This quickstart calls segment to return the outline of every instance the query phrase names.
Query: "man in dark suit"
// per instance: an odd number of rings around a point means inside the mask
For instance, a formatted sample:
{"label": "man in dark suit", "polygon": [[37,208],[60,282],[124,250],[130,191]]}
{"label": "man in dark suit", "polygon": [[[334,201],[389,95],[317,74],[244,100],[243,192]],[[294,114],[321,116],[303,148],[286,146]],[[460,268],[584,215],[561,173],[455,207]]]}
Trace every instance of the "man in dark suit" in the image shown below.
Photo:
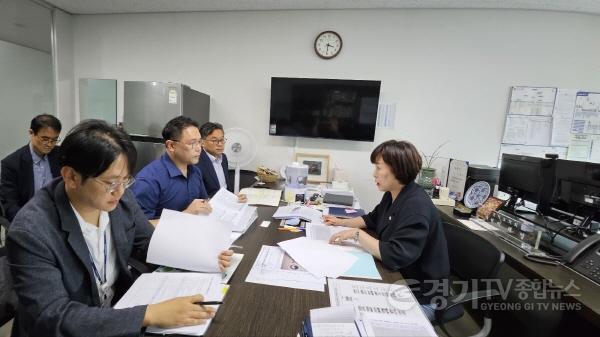
{"label": "man in dark suit", "polygon": [[35,192],[59,175],[58,153],[59,149],[56,145],[62,128],[60,121],[52,115],[44,114],[32,118],[29,131],[30,143],[13,152],[1,161],[0,194],[0,200],[5,210],[7,220],[12,221],[16,214],[33,196]]}
{"label": "man in dark suit", "polygon": [[[8,258],[12,279],[19,303],[12,333],[13,337],[34,337],[100,336],[109,337],[140,336],[144,326],[171,327],[186,325],[197,325],[214,316],[214,310],[195,304],[204,300],[202,295],[180,297],[152,304],[120,309],[111,308],[133,281],[133,276],[127,265],[128,259],[133,256],[144,262],[154,229],[145,216],[132,193],[127,189],[133,182],[130,172],[134,169],[136,156],[135,148],[125,133],[101,121],[87,120],[74,127],[65,138],[61,148],[61,176],[40,190],[14,219],[7,237]],[[219,261],[222,270],[229,265],[229,261]]]}
{"label": "man in dark suit", "polygon": [[[224,133],[223,127],[220,123],[207,122],[200,127],[200,132],[202,140],[202,145],[203,151],[201,152],[200,159],[197,165],[201,169],[205,188],[210,198],[220,189],[225,188],[232,192],[234,187],[228,172],[228,162],[226,154],[224,152],[224,148],[226,140]],[[240,194],[238,198],[240,202],[247,202],[246,195]]]}

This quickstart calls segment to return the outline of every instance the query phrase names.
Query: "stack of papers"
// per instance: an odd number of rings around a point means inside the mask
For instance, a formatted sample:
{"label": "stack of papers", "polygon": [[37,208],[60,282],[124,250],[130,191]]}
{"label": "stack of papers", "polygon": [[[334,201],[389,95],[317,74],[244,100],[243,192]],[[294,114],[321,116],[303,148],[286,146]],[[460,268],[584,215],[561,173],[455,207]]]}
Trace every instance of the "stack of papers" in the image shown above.
{"label": "stack of papers", "polygon": [[246,282],[293,288],[319,291],[323,292],[326,281],[324,277],[317,277],[308,272],[303,268],[279,247],[267,246],[263,245],[246,279]]}
{"label": "stack of papers", "polygon": [[347,280],[327,279],[331,306],[353,306],[360,317],[366,336],[437,336],[433,327],[421,309],[419,304],[408,287],[404,285],[366,282]]}
{"label": "stack of papers", "polygon": [[[212,218],[227,222],[232,224],[232,230],[236,232],[245,232],[248,227],[257,219],[257,208],[249,205],[246,203],[239,203],[237,196],[224,188],[222,188],[210,199],[209,203],[212,208],[212,212],[207,216]],[[207,215],[199,215],[203,217]]]}
{"label": "stack of papers", "polygon": [[305,336],[318,337],[328,337],[332,336],[345,337],[356,337],[365,336],[366,332],[362,327],[362,323],[358,317],[353,306],[339,306],[337,307],[331,307],[315,309],[310,310],[309,318],[305,320],[303,327]]}
{"label": "stack of papers", "polygon": [[[116,309],[128,308],[141,305],[145,305],[158,303],[178,297],[202,294],[205,301],[221,301],[224,296],[221,283],[221,278],[219,274],[179,273],[147,273],[140,276],[114,307]],[[205,324],[183,327],[164,329],[156,327],[148,327],[147,331],[152,333],[167,334],[181,334],[201,336],[205,333],[211,321],[209,319]]]}
{"label": "stack of papers", "polygon": [[[357,258],[357,261],[346,271],[341,276],[349,277],[375,279],[382,279],[380,274],[376,266],[373,256],[351,240],[345,240],[342,244],[333,246],[338,248],[337,249],[349,252],[351,254]],[[305,228],[306,232],[306,237],[313,240],[319,240],[327,242],[333,234],[346,230],[351,228],[340,226],[332,226],[307,223]]]}
{"label": "stack of papers", "polygon": [[295,205],[293,204],[291,205],[279,207],[273,215],[273,218],[278,219],[287,219],[298,218],[307,221],[315,223],[322,223],[322,213],[318,210],[302,205]]}
{"label": "stack of papers", "polygon": [[280,242],[277,244],[293,259],[306,270],[317,277],[324,277],[326,276],[335,278],[342,275],[354,265],[358,258],[349,252],[337,248],[339,248],[324,241],[316,240],[312,240],[304,237],[294,239]]}
{"label": "stack of papers", "polygon": [[161,215],[160,221],[153,234],[149,246],[147,258],[148,263],[194,271],[207,272],[220,272],[218,264],[218,256],[221,251],[228,249],[231,239],[231,225],[210,217],[200,217],[196,215],[164,209]]}
{"label": "stack of papers", "polygon": [[[233,275],[235,271],[241,262],[244,256],[244,254],[233,253],[230,266],[225,269],[221,274],[221,284],[227,284]],[[166,272],[177,273],[188,272],[188,271],[180,269],[162,266],[158,268],[153,272]]]}
{"label": "stack of papers", "polygon": [[240,191],[240,194],[245,194],[247,197],[247,203],[251,205],[263,205],[276,207],[280,205],[279,204],[281,199],[282,190],[276,190],[261,188],[245,188]]}

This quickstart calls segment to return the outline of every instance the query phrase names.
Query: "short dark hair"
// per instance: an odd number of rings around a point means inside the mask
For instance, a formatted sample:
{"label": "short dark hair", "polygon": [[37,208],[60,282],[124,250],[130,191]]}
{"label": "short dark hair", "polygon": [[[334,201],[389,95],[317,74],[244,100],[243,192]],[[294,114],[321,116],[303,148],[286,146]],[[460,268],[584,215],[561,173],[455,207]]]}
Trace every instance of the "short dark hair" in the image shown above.
{"label": "short dark hair", "polygon": [[31,120],[30,127],[34,134],[37,134],[39,130],[45,127],[48,127],[60,133],[62,128],[61,122],[55,116],[48,114],[41,114],[36,116]]}
{"label": "short dark hair", "polygon": [[407,184],[414,181],[420,170],[422,165],[422,159],[417,149],[412,143],[405,141],[388,140],[375,148],[371,154],[370,158],[371,162],[375,164],[380,156],[385,164],[391,167],[392,172],[398,181],[403,184]]}
{"label": "short dark hair", "polygon": [[204,139],[216,130],[220,130],[224,132],[224,130],[222,124],[218,123],[210,122],[205,122],[200,128],[200,133],[202,138]]}
{"label": "short dark hair", "polygon": [[190,118],[183,116],[179,116],[170,120],[165,126],[162,131],[162,136],[164,141],[171,140],[179,140],[181,136],[183,130],[188,127],[193,126],[199,128],[198,123]]}
{"label": "short dark hair", "polygon": [[87,178],[99,176],[108,169],[112,163],[116,160],[119,155],[124,154],[127,159],[128,168],[130,175],[133,171],[136,163],[137,152],[128,135],[123,131],[114,126],[112,126],[101,120],[90,119],[81,122],[70,130],[61,145],[59,152],[60,167],[69,166],[82,175],[84,182]]}

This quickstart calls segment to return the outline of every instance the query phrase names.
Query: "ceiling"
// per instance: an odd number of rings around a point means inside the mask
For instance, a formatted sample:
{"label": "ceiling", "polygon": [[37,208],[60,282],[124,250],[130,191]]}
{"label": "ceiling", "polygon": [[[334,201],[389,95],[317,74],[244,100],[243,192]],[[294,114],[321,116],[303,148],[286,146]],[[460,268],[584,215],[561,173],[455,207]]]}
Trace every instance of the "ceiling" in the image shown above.
{"label": "ceiling", "polygon": [[30,1],[16,0],[0,0],[0,40],[1,40],[28,47],[49,53],[51,50],[51,14],[49,9],[39,5]]}
{"label": "ceiling", "polygon": [[397,8],[429,8],[452,9],[521,9],[567,11],[585,13],[600,14],[600,0],[44,0],[47,2],[72,14],[140,13],[157,12],[224,11],[247,10],[284,10],[307,9],[364,9]]}

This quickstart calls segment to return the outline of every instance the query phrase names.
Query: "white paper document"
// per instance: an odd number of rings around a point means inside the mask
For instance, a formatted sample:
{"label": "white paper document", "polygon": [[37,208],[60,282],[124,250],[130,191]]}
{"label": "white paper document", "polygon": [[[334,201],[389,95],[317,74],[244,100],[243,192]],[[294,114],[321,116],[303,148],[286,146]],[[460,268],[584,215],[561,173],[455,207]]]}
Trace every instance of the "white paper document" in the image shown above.
{"label": "white paper document", "polygon": [[246,203],[240,203],[237,196],[224,188],[222,188],[210,199],[209,203],[212,208],[212,212],[207,216],[232,224],[232,230],[238,232],[243,232],[257,219],[257,208],[249,205]]}
{"label": "white paper document", "polygon": [[332,235],[345,230],[350,229],[349,227],[337,226],[331,226],[318,224],[308,223],[305,225],[306,237],[313,240],[319,240],[328,242]]}
{"label": "white paper document", "polygon": [[308,272],[297,263],[287,254],[281,248],[277,247],[263,245],[246,279],[246,282],[301,289],[319,291],[323,292],[326,281],[324,277],[317,277]]}
{"label": "white paper document", "polygon": [[582,133],[585,134],[600,134],[600,93],[588,92],[578,92],[575,103],[573,119],[571,132],[578,134]]}
{"label": "white paper document", "polygon": [[245,188],[240,191],[240,194],[245,194],[247,197],[247,203],[251,205],[262,205],[278,207],[281,199],[282,190],[277,190],[261,188]]}
{"label": "white paper document", "polygon": [[[241,262],[244,256],[244,254],[233,253],[230,266],[225,269],[221,274],[221,284],[227,284],[235,272],[237,268]],[[156,273],[185,273],[190,271],[169,267],[162,266],[153,271]],[[209,274],[217,274],[215,273],[206,273]]]}
{"label": "white paper document", "polygon": [[332,336],[349,337],[359,337],[360,335],[356,321],[357,317],[355,310],[353,306],[340,306],[336,307],[330,307],[314,309],[310,310],[310,318],[312,334],[313,337],[328,337]]}
{"label": "white paper document", "polygon": [[540,116],[549,116],[552,114],[554,105],[557,88],[553,87],[534,87],[516,86],[512,88],[509,109],[509,114],[514,114]]}
{"label": "white paper document", "polygon": [[[437,336],[431,324],[421,309],[420,305],[408,287],[404,285],[355,281],[351,280],[328,279],[328,284],[331,306],[344,306],[353,305],[355,309],[360,315],[369,336],[381,336],[374,331],[396,331],[396,334],[383,334],[382,336]],[[419,334],[411,335],[412,331],[419,331]]]}
{"label": "white paper document", "polygon": [[[199,294],[203,295],[205,301],[219,301],[223,299],[223,295],[220,274],[182,273],[147,273],[141,275],[113,308],[118,309],[127,308],[141,305],[154,304],[177,297],[190,296]],[[148,327],[147,331],[153,333],[170,334],[203,335],[212,320],[208,320],[205,324],[193,326],[165,329],[154,327]]]}
{"label": "white paper document", "polygon": [[506,121],[505,130],[502,143],[510,144],[533,145],[544,146],[549,146],[551,142],[552,132],[552,116],[533,116],[509,115]]}
{"label": "white paper document", "polygon": [[279,207],[273,215],[273,218],[278,219],[283,219],[298,218],[303,220],[312,222],[317,223],[322,223],[322,212],[313,208],[301,205],[291,204],[291,205]]}
{"label": "white paper document", "polygon": [[[339,245],[331,245],[342,251],[347,252],[357,257],[357,261],[348,269],[340,276],[359,278],[377,279],[381,280],[381,276],[376,266],[373,256],[357,244],[350,238]],[[332,226],[307,223],[305,228],[306,232],[306,237],[312,240],[320,240],[328,243],[330,238],[335,233],[346,230],[351,228],[340,226]]]}
{"label": "white paper document", "polygon": [[362,323],[366,332],[366,335],[370,337],[413,337],[417,336],[422,337],[426,336],[437,337],[435,331],[432,326],[426,318],[424,319],[416,317],[419,313],[415,313],[411,320],[401,321],[386,320],[379,318],[371,318],[369,314],[362,314]]}
{"label": "white paper document", "polygon": [[358,258],[349,252],[339,249],[339,248],[324,241],[316,240],[312,240],[305,237],[298,238],[280,242],[278,244],[287,254],[306,270],[316,276],[321,277],[327,276],[336,278],[342,275],[354,265]]}
{"label": "white paper document", "polygon": [[555,102],[553,116],[553,121],[551,145],[568,147],[571,133],[571,128],[577,91],[577,89],[558,89]]}
{"label": "white paper document", "polygon": [[164,209],[159,222],[152,236],[148,251],[147,262],[155,264],[193,271],[208,272],[220,272],[218,264],[218,254],[229,247],[230,243],[231,224],[209,217],[203,217],[191,214]]}

